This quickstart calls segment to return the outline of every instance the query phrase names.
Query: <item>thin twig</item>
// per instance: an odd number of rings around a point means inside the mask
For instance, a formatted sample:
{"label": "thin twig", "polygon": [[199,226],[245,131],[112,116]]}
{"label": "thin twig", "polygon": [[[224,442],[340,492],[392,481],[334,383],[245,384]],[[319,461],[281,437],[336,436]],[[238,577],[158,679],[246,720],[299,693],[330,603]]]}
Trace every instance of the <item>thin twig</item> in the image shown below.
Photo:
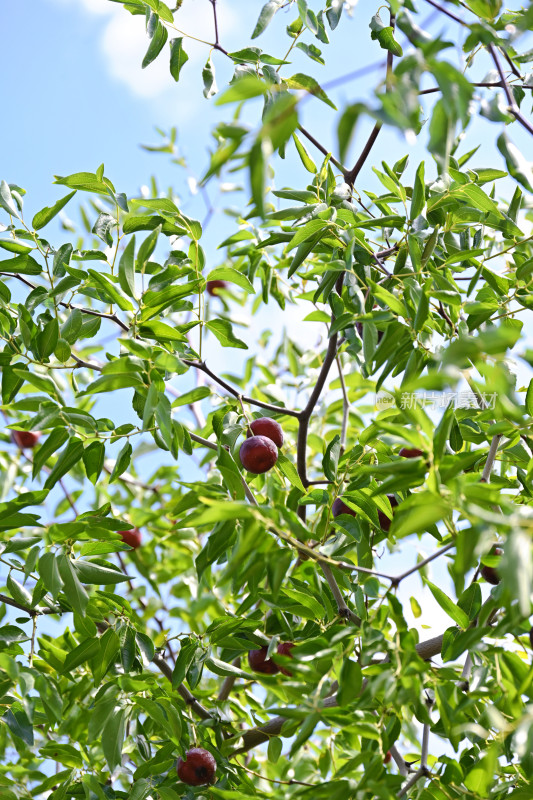
{"label": "thin twig", "polygon": [[382,127],[382,122],[377,122],[374,126],[366,143],[357,161],[352,169],[344,173],[344,180],[349,186],[353,186],[355,180],[366,161]]}
{"label": "thin twig", "polygon": [[407,577],[419,570],[435,559],[439,557],[451,549],[455,546],[455,542],[451,542],[451,543],[443,547],[436,551],[430,556],[418,563],[414,566],[410,568],[403,573],[395,579],[395,584],[397,585]]}
{"label": "thin twig", "polygon": [[490,445],[489,451],[485,465],[483,470],[481,480],[487,483],[490,481],[490,477],[497,453],[499,444],[502,437],[502,434],[496,434],[493,438]]}
{"label": "thin twig", "polygon": [[339,616],[344,619],[350,619],[355,625],[360,626],[361,624],[361,620],[347,605],[341,592],[337,582],[333,574],[330,565],[321,563],[321,568],[331,590],[337,605]]}
{"label": "thin twig", "polygon": [[227,56],[229,55],[228,51],[223,48],[220,44],[219,39],[219,35],[217,13],[216,4],[217,0],[210,0],[212,6],[214,19],[215,39],[214,48],[222,52]]}
{"label": "thin twig", "polygon": [[533,134],[533,126],[522,113],[518,107],[503,71],[497,52],[493,45],[489,42],[487,48],[496,66],[508,103],[510,113],[512,113],[515,118],[532,136]]}
{"label": "thin twig", "polygon": [[43,607],[32,608],[18,602],[0,593],[0,602],[4,603],[27,613],[29,616],[34,617],[43,614],[43,615],[50,614],[61,614],[65,611],[60,607],[41,608]]}
{"label": "thin twig", "polygon": [[298,417],[300,412],[284,407],[261,401],[246,395],[242,395],[240,392],[214,373],[203,361],[194,361],[186,359],[182,359],[183,363],[187,365],[195,368],[205,373],[213,380],[228,391],[232,395],[237,399],[241,398],[246,403],[277,412],[282,415],[286,415]]}
{"label": "thin twig", "polygon": [[[59,305],[70,310],[78,310],[82,313],[106,319],[113,322],[127,332],[130,328],[124,323],[114,314],[110,314],[83,307],[77,306],[63,301],[59,301]],[[36,289],[37,285],[33,284],[21,275],[14,273],[10,273],[0,272],[0,275],[16,279],[22,282],[32,289]]]}
{"label": "thin twig", "polygon": [[420,769],[414,773],[399,791],[397,797],[400,798],[406,795],[409,790],[421,779],[426,776],[426,770]]}
{"label": "thin twig", "polygon": [[404,759],[399,752],[395,744],[389,747],[389,751],[398,768],[398,770],[402,776],[408,776],[408,770]]}
{"label": "thin twig", "polygon": [[468,27],[468,24],[451,12],[442,6],[434,0],[425,0],[440,12],[464,27]]}
{"label": "thin twig", "polygon": [[334,361],[337,350],[337,334],[335,333],[329,340],[327,351],[315,386],[306,406],[299,414],[299,427],[297,441],[297,468],[300,479],[306,489],[308,485],[306,461],[307,439],[309,420],[319,398],[327,378],[331,365]]}

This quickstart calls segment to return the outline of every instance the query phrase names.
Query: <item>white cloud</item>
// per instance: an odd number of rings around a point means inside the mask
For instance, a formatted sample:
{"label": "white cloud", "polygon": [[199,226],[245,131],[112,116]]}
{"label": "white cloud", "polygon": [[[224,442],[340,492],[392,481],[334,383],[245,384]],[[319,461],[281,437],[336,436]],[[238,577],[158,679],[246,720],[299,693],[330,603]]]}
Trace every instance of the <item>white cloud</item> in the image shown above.
{"label": "white cloud", "polygon": [[[52,0],[63,5],[81,6],[85,12],[102,17],[102,26],[99,45],[111,76],[127,86],[132,93],[144,98],[157,98],[176,89],[176,84],[169,73],[169,49],[167,44],[157,58],[144,69],[140,66],[149,44],[143,15],[133,16],[119,4],[105,0]],[[175,29],[169,28],[169,39],[185,34],[184,45],[189,59],[186,70],[201,69],[209,54],[207,43],[214,41],[214,26],[209,4],[188,0],[175,15]],[[236,12],[227,4],[219,18],[220,37],[224,40],[234,34],[238,21]],[[190,36],[204,41],[197,41]]]}

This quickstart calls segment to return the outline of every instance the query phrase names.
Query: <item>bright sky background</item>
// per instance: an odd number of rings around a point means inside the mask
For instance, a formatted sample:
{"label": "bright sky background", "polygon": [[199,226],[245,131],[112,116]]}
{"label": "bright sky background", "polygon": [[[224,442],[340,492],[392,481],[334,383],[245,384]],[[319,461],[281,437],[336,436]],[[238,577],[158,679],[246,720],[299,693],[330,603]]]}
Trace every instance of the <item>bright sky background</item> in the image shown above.
{"label": "bright sky background", "polygon": [[[162,190],[173,183],[183,198],[183,212],[201,219],[206,211],[200,196],[190,198],[184,172],[163,155],[146,153],[139,145],[162,143],[153,128],[177,126],[180,154],[187,156],[190,176],[200,177],[209,162],[210,130],[215,120],[230,119],[232,107],[216,108],[203,97],[201,71],[210,47],[187,39],[184,44],[190,58],[177,85],[168,74],[168,57],[163,54],[144,71],[140,65],[148,44],[143,17],[129,15],[120,4],[106,0],[35,0],[5,4],[2,15],[3,38],[2,123],[0,130],[0,177],[26,188],[27,218],[46,205],[50,205],[65,193],[63,188],[52,185],[53,175],[66,175],[79,171],[94,171],[102,161],[117,190],[133,195],[155,174]],[[304,41],[317,43],[325,52],[327,67],[322,67],[296,50],[292,72],[305,71],[322,83],[383,59],[385,53],[369,38],[368,23],[378,4],[363,0],[355,9],[353,20],[344,20],[330,37],[332,45],[326,48],[308,35]],[[219,0],[220,40],[229,51],[246,47],[264,0]],[[412,173],[420,160],[421,150],[394,131],[384,130],[375,154],[367,163],[357,186],[370,186],[371,164],[379,165],[383,156],[389,164],[410,151]],[[336,152],[336,125],[339,115],[314,98],[304,103],[302,122],[319,140]],[[175,22],[187,33],[214,41],[212,15],[209,0],[185,0]],[[473,141],[481,137],[483,145],[471,165],[505,168],[502,157],[493,145],[503,126],[476,118],[471,127]],[[292,333],[307,344],[319,334],[316,327],[303,327],[296,314],[288,321],[270,306],[245,334],[236,331],[252,345],[255,333],[265,326],[288,324]],[[296,16],[293,11],[280,13],[264,35],[252,43],[273,55],[282,57],[289,43],[282,30]],[[341,110],[346,103],[369,98],[379,72],[345,84],[330,93]],[[424,593],[422,622],[441,632],[450,622],[428,593]],[[215,342],[212,352],[220,372],[224,366],[236,374],[250,351],[222,351]],[[277,185],[306,185],[309,175],[291,158],[277,174]],[[216,215],[206,234],[206,248],[213,267],[216,263],[215,243],[223,238],[220,231],[234,223]],[[419,0],[430,30],[435,33],[447,27],[452,41],[458,42],[459,30],[432,15],[431,7]],[[212,54],[220,87],[231,78],[230,62],[222,53]],[[372,124],[365,120],[357,131],[348,164],[352,163]],[[531,150],[530,143],[515,125],[510,135],[515,143]],[[83,199],[80,194],[65,210],[70,218],[80,225],[76,202]],[[483,60],[475,75],[479,81],[492,66]],[[393,571],[404,570],[406,561],[401,557]],[[59,227],[50,226],[50,237],[60,233]],[[319,154],[309,145],[310,154],[320,163]],[[450,49],[442,57],[455,59],[455,51]],[[418,576],[412,576],[411,587],[419,586]],[[424,129],[419,137],[424,144],[428,135]],[[532,101],[526,100],[524,108],[529,114]],[[437,568],[441,580],[446,580],[443,568]],[[245,173],[237,175],[237,182],[245,181]],[[309,3],[317,11],[318,2]]]}

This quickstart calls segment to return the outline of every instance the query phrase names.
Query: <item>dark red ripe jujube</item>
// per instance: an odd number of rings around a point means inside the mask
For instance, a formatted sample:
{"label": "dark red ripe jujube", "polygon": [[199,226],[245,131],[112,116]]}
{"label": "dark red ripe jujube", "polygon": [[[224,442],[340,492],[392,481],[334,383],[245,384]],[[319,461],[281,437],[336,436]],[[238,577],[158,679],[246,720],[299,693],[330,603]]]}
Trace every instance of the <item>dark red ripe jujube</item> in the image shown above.
{"label": "dark red ripe jujube", "polygon": [[356,517],[356,512],[346,505],[340,497],[337,497],[332,505],[331,510],[332,515],[334,518],[342,514],[347,514]]}
{"label": "dark red ripe jujube", "polygon": [[[291,652],[294,647],[294,643],[289,642],[285,642],[278,645],[277,650],[277,654],[291,658],[292,658]],[[292,676],[292,672],[283,666],[279,665],[279,668],[282,673],[288,676]]]}
{"label": "dark red ripe jujube", "polygon": [[178,776],[183,783],[192,786],[197,786],[214,783],[216,771],[216,760],[210,752],[202,748],[192,748],[185,753],[185,759],[179,758],[176,766]]}
{"label": "dark red ripe jujube", "polygon": [[[284,440],[282,428],[278,422],[271,418],[264,417],[262,418],[253,420],[249,427],[253,435],[258,436],[263,436],[271,439],[278,448],[282,447]],[[247,437],[250,438],[251,434],[247,432]]]}
{"label": "dark red ripe jujube", "polygon": [[128,545],[134,549],[137,549],[141,544],[141,533],[139,529],[135,527],[135,528],[129,530],[119,531],[121,537],[123,542]]}
{"label": "dark red ripe jujube", "polygon": [[424,456],[424,452],[417,448],[412,448],[404,447],[399,450],[399,456],[406,458],[415,458]]}
{"label": "dark red ripe jujube", "polygon": [[265,646],[261,648],[262,649],[249,651],[248,655],[249,665],[252,670],[259,673],[272,675],[278,673],[280,669],[273,660],[267,657],[268,648]]}
{"label": "dark red ripe jujube", "polygon": [[[384,532],[389,532],[391,524],[391,520],[380,510],[378,510],[378,517],[381,528]],[[397,505],[398,507],[398,502],[394,495],[389,494],[387,497],[389,501],[393,510]]]}
{"label": "dark red ripe jujube", "polygon": [[13,442],[21,449],[32,448],[36,445],[41,435],[40,432],[33,431],[13,430],[11,434]]}
{"label": "dark red ripe jujube", "polygon": [[246,470],[254,474],[261,474],[267,472],[275,465],[278,458],[278,451],[276,446],[270,438],[262,435],[254,435],[244,441],[240,448],[239,453],[240,459],[243,466]]}
{"label": "dark red ripe jujube", "polygon": [[384,764],[388,764],[391,760],[392,759],[392,755],[390,751],[387,751],[383,760],[383,761]]}
{"label": "dark red ripe jujube", "polygon": [[[481,568],[481,574],[484,579],[488,582],[493,585],[498,585],[501,579],[498,571],[496,567],[483,565]],[[501,556],[503,553],[502,549],[498,547],[493,547],[490,552],[490,556]]]}
{"label": "dark red ripe jujube", "polygon": [[227,282],[223,280],[213,280],[211,281],[207,281],[206,287],[207,291],[210,296],[217,296],[220,289],[227,289]]}

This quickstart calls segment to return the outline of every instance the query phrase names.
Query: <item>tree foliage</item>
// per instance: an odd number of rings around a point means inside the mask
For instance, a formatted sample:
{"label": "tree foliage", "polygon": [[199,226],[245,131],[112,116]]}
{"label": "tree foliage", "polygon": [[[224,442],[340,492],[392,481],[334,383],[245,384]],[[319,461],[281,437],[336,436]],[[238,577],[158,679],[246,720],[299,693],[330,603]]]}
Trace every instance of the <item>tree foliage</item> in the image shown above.
{"label": "tree foliage", "polygon": [[[203,191],[239,172],[248,184],[214,257],[202,245],[205,224],[186,216],[173,190],[128,196],[103,169],[55,177],[66,195],[27,219],[24,188],[1,181],[0,315],[3,433],[0,665],[0,797],[90,800],[263,797],[451,800],[460,797],[524,800],[533,793],[533,727],[530,658],[533,388],[517,383],[510,359],[533,365],[532,351],[524,348],[524,323],[532,306],[531,165],[516,143],[532,134],[528,34],[533,22],[532,7],[507,12],[497,0],[365,3],[345,14],[340,0],[316,10],[304,0],[268,0],[239,51],[228,53],[219,39],[218,18],[225,4],[204,0],[211,31],[203,70],[204,94],[220,113]],[[313,73],[326,59],[339,25],[365,25],[386,59],[371,102],[356,101],[338,110]],[[148,32],[142,67],[166,57],[174,81],[187,80],[187,34],[178,35],[181,1],[173,10],[160,0],[129,0],[122,5]],[[255,343],[241,323],[244,309],[256,313],[267,305],[289,316],[305,306],[305,321],[322,326],[320,347],[265,332]],[[257,476],[243,470],[238,451],[253,420],[267,416],[281,423],[286,439],[273,469]],[[217,761],[216,784],[194,788],[179,781],[175,762],[192,747],[206,748]],[[338,138],[332,152],[301,124],[301,107],[309,101],[319,114],[335,114]],[[237,375],[204,360],[205,343],[251,352]],[[412,621],[422,613],[420,597],[434,597],[448,624],[421,637]],[[78,238],[55,224],[62,208],[84,196],[85,234]],[[389,164],[379,142],[385,127],[404,135],[407,156]],[[269,675],[253,671],[246,654],[265,647],[275,666]],[[302,163],[302,184],[289,187],[275,180],[287,162]],[[374,128],[350,165],[354,132],[370,117]],[[218,87],[215,72],[219,59],[235,65],[230,85]],[[476,151],[488,137],[500,159],[486,167]],[[268,27],[276,29],[276,54],[263,52],[260,38]],[[437,14],[440,35],[425,32],[422,10]],[[296,50],[308,56],[309,74],[290,68]],[[427,145],[424,161],[407,164],[414,146]],[[141,546],[125,544],[123,531],[141,532]],[[175,130],[156,150],[174,154]],[[442,404],[437,414],[425,407],[428,392]],[[35,444],[19,432],[41,433]]]}

